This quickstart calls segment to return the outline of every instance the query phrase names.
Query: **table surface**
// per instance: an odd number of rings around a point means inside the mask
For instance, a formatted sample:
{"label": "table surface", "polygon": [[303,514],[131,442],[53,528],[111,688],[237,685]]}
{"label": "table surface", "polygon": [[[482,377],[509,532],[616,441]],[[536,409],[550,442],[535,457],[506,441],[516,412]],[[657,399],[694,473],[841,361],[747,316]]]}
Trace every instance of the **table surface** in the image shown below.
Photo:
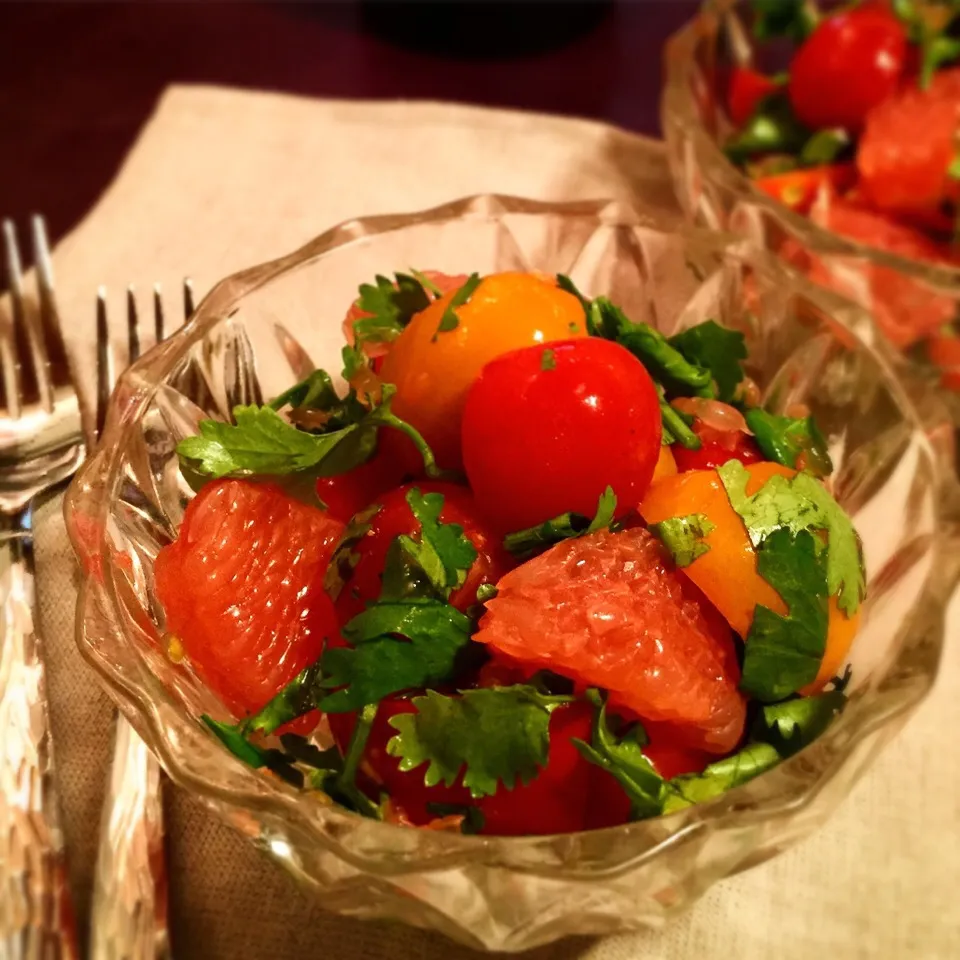
{"label": "table surface", "polygon": [[[371,30],[369,11],[355,0],[326,3],[244,2],[32,3],[0,2],[0,34],[6,41],[0,64],[0,115],[4,147],[0,154],[0,214],[21,220],[32,212],[44,212],[55,240],[77,224],[111,180],[164,87],[173,82],[199,82],[268,89],[319,97],[436,99],[568,114],[608,121],[642,133],[657,134],[662,42],[698,8],[698,0],[614,0],[602,5],[594,26],[559,46],[522,55],[490,57],[466,56],[454,29],[431,50],[413,50],[389,41]],[[539,2],[512,7],[515,34],[525,30],[549,33],[564,17],[563,4]]]}

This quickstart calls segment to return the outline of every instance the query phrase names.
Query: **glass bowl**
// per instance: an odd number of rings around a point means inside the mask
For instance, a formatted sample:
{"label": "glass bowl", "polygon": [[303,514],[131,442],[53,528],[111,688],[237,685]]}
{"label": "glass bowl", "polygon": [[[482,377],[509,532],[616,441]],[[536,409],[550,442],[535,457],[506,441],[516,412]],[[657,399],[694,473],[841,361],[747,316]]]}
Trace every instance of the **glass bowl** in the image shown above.
{"label": "glass bowl", "polygon": [[[550,204],[481,195],[421,213],[366,218],[338,225],[291,255],[225,279],[207,296],[188,325],[124,372],[114,395],[101,445],[73,482],[64,511],[83,573],[77,629],[78,644],[120,707],[178,785],[200,799],[288,868],[332,911],[359,917],[390,917],[441,932],[471,947],[518,951],[571,934],[603,934],[662,922],[672,913],[693,903],[712,883],[780,852],[820,825],[928,691],[935,674],[943,640],[944,605],[954,581],[956,485],[880,349],[866,346],[852,332],[870,325],[860,309],[786,271],[775,257],[728,236],[681,230],[606,202]],[[809,404],[828,438],[835,465],[835,491],[863,535],[870,597],[854,652],[850,706],[822,738],[781,766],[712,802],[661,818],[597,832],[529,838],[489,838],[413,829],[363,819],[241,764],[197,720],[204,711],[227,720],[223,709],[187,669],[164,656],[163,612],[155,597],[152,569],[157,551],[174,537],[192,492],[180,472],[174,447],[204,416],[226,418],[234,405],[276,395],[304,373],[309,361],[338,370],[342,317],[360,282],[411,265],[454,273],[516,269],[568,273],[587,294],[607,293],[630,314],[670,333],[711,316],[745,332],[750,350],[750,371],[775,409],[800,401]]]}
{"label": "glass bowl", "polygon": [[699,224],[748,236],[756,243],[780,254],[804,274],[854,300],[874,316],[877,329],[900,350],[909,352],[904,361],[918,377],[949,388],[947,401],[955,422],[960,423],[960,349],[955,357],[940,355],[926,337],[936,335],[939,327],[960,316],[960,268],[926,263],[871,247],[826,229],[759,190],[749,177],[728,160],[721,147],[735,128],[727,113],[725,90],[732,66],[754,66],[769,73],[784,66],[782,42],[758,46],[749,33],[752,14],[749,0],[706,0],[701,13],[668,40],[665,52],[665,83],[661,105],[661,118],[676,195],[687,216]]}

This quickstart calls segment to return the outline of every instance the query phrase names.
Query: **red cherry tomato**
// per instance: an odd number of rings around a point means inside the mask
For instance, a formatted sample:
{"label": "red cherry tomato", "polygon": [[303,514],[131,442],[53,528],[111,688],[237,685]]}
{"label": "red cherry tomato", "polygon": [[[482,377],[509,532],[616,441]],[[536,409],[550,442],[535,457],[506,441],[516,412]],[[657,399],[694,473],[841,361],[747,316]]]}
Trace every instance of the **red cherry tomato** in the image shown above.
{"label": "red cherry tomato", "polygon": [[798,118],[812,129],[841,127],[856,133],[862,126],[868,111],[894,94],[904,73],[908,55],[908,45],[904,26],[896,16],[881,7],[870,5],[847,10],[825,18],[800,48],[792,62],[788,89],[790,101]]}
{"label": "red cherry tomato", "polygon": [[406,464],[393,456],[386,439],[391,434],[396,434],[406,439],[405,435],[390,429],[381,429],[378,452],[367,462],[345,473],[329,477],[322,477],[317,480],[316,489],[319,499],[325,504],[328,514],[343,523],[348,523],[353,516],[374,502],[385,492],[399,485],[408,473]]}
{"label": "red cherry tomato", "polygon": [[609,484],[617,497],[617,515],[622,516],[636,508],[650,483],[660,451],[661,421],[657,392],[644,366],[625,348],[611,341],[593,337],[519,349],[488,362],[468,394],[463,419],[462,443],[465,468],[480,509],[498,529],[507,532],[521,530],[569,511],[593,517],[599,498]]}
{"label": "red cherry tomato", "polygon": [[671,448],[677,467],[678,472],[716,468],[735,458],[745,465],[762,461],[764,457],[753,438],[740,431],[720,431],[707,425],[695,418],[692,430],[701,439],[701,447],[696,450],[687,449],[676,443]]}
{"label": "red cherry tomato", "polygon": [[[390,543],[401,534],[414,535],[420,532],[420,522],[414,517],[406,498],[407,492],[414,486],[424,494],[434,492],[444,494],[444,504],[439,517],[442,522],[460,524],[477,550],[478,555],[463,584],[450,598],[452,604],[463,611],[476,602],[476,592],[481,583],[494,583],[513,566],[513,561],[503,549],[500,540],[480,517],[472,495],[468,489],[451,483],[423,482],[398,487],[379,498],[379,508],[370,520],[370,530],[356,543],[343,545],[341,549],[349,551],[355,560],[335,604],[340,624],[344,624],[365,609],[366,605],[380,597],[381,577]],[[341,563],[340,570],[349,566]],[[332,562],[337,565],[336,553]]]}
{"label": "red cherry tomato", "polygon": [[728,89],[728,112],[733,123],[739,127],[746,123],[751,117],[762,99],[779,88],[777,83],[763,74],[749,68],[737,66],[733,68]]}

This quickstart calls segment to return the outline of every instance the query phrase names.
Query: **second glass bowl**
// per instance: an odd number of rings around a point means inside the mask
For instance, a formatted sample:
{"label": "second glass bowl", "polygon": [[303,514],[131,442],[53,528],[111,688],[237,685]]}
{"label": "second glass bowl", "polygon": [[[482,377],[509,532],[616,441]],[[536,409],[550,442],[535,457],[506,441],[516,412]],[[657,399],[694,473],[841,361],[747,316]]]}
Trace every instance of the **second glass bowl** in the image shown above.
{"label": "second glass bowl", "polygon": [[754,66],[761,52],[749,33],[753,7],[745,0],[708,0],[700,13],[669,40],[665,53],[665,85],[662,98],[661,118],[676,195],[688,218],[709,228],[731,230],[780,255],[816,282],[830,287],[862,306],[876,320],[876,327],[898,350],[905,350],[904,368],[931,386],[943,386],[954,421],[960,424],[960,338],[956,342],[955,356],[938,353],[940,338],[913,337],[917,316],[923,315],[932,335],[936,324],[960,319],[960,268],[932,264],[891,253],[846,238],[819,225],[759,190],[750,178],[727,158],[721,146],[735,130],[726,108],[726,88],[733,66]]}
{"label": "second glass bowl", "polygon": [[[438,931],[472,947],[519,951],[572,934],[602,934],[659,923],[703,894],[714,882],[783,851],[823,822],[929,689],[940,657],[945,602],[954,581],[952,483],[885,359],[850,333],[870,325],[863,312],[787,273],[776,259],[727,236],[690,232],[605,202],[558,204],[483,195],[417,214],[365,218],[335,227],[289,256],[227,278],[207,296],[188,325],[125,372],[113,397],[102,444],[74,481],[65,506],[68,530],[83,567],[77,638],[81,651],[177,785],[199,798],[294,873],[331,910],[357,917],[389,917]],[[342,317],[362,281],[409,265],[454,273],[529,270],[568,274],[588,294],[607,294],[631,315],[671,333],[710,317],[746,333],[750,373],[774,408],[806,402],[822,426],[836,466],[835,492],[863,535],[869,597],[854,653],[850,705],[823,737],[779,767],[707,804],[614,829],[566,835],[522,838],[479,837],[401,827],[362,818],[241,764],[197,720],[204,712],[227,720],[223,710],[186,667],[165,656],[163,611],[154,594],[153,563],[159,549],[174,538],[192,491],[180,471],[175,445],[204,417],[227,419],[234,405],[276,395],[301,376],[307,361],[338,370]]]}

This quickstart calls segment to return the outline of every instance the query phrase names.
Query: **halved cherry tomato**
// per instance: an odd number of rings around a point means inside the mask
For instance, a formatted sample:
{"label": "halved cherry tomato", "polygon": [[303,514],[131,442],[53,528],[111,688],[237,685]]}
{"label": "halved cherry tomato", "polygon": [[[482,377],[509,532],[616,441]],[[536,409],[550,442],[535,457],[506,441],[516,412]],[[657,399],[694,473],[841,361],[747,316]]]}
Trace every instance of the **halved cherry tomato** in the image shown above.
{"label": "halved cherry tomato", "polygon": [[869,110],[895,93],[907,64],[908,46],[904,24],[891,12],[878,5],[865,5],[836,13],[823,19],[803,44],[792,61],[788,89],[791,103],[799,120],[813,130],[840,126],[854,133],[861,128]]}
{"label": "halved cherry tomato", "polygon": [[779,88],[774,80],[759,72],[746,67],[735,66],[731,74],[728,90],[728,112],[733,123],[739,127],[746,123],[751,117],[762,99]]}
{"label": "halved cherry tomato", "polygon": [[576,297],[558,288],[552,278],[525,273],[503,273],[485,277],[464,305],[455,308],[456,324],[441,330],[441,323],[453,294],[446,294],[413,319],[386,355],[381,371],[382,379],[397,386],[392,408],[397,415],[414,425],[429,443],[440,467],[455,469],[461,467],[460,426],[466,395],[485,363],[506,352],[529,345],[586,336],[584,310]]}
{"label": "halved cherry tomato", "polygon": [[[358,542],[341,545],[332,562],[346,577],[334,604],[342,626],[380,596],[382,575],[388,550],[394,539],[401,534],[414,535],[421,530],[420,522],[414,517],[406,498],[407,492],[414,487],[424,493],[441,493],[444,497],[444,504],[439,517],[443,523],[459,523],[477,550],[478,555],[462,586],[451,595],[451,603],[462,611],[476,602],[476,591],[482,583],[494,583],[515,564],[502,547],[500,539],[480,516],[473,497],[467,488],[450,483],[426,482],[405,485],[388,492],[378,499],[379,508],[369,521],[370,529]],[[342,550],[351,555],[350,563],[337,563]]]}
{"label": "halved cherry tomato", "polygon": [[796,211],[806,213],[825,185],[835,191],[841,191],[852,185],[856,177],[856,168],[851,164],[837,164],[800,169],[777,175],[762,177],[755,180],[756,187],[774,199]]}
{"label": "halved cherry tomato", "polygon": [[617,515],[625,515],[637,507],[651,481],[660,452],[661,424],[658,394],[643,364],[622,346],[610,341],[593,337],[516,350],[487,363],[468,395],[463,420],[463,452],[466,471],[480,510],[503,533],[521,530],[569,511],[592,517],[602,494],[609,485],[617,496]]}
{"label": "halved cherry tomato", "polygon": [[678,471],[676,460],[672,453],[670,445],[662,445],[655,468],[651,483],[656,483],[657,481],[666,477],[675,475]]}
{"label": "halved cherry tomato", "polygon": [[738,430],[721,431],[706,425],[697,417],[691,429],[701,439],[701,447],[696,450],[687,449],[678,444],[673,446],[673,455],[678,472],[708,469],[718,467],[735,458],[745,465],[763,461],[763,455],[753,438]]}

